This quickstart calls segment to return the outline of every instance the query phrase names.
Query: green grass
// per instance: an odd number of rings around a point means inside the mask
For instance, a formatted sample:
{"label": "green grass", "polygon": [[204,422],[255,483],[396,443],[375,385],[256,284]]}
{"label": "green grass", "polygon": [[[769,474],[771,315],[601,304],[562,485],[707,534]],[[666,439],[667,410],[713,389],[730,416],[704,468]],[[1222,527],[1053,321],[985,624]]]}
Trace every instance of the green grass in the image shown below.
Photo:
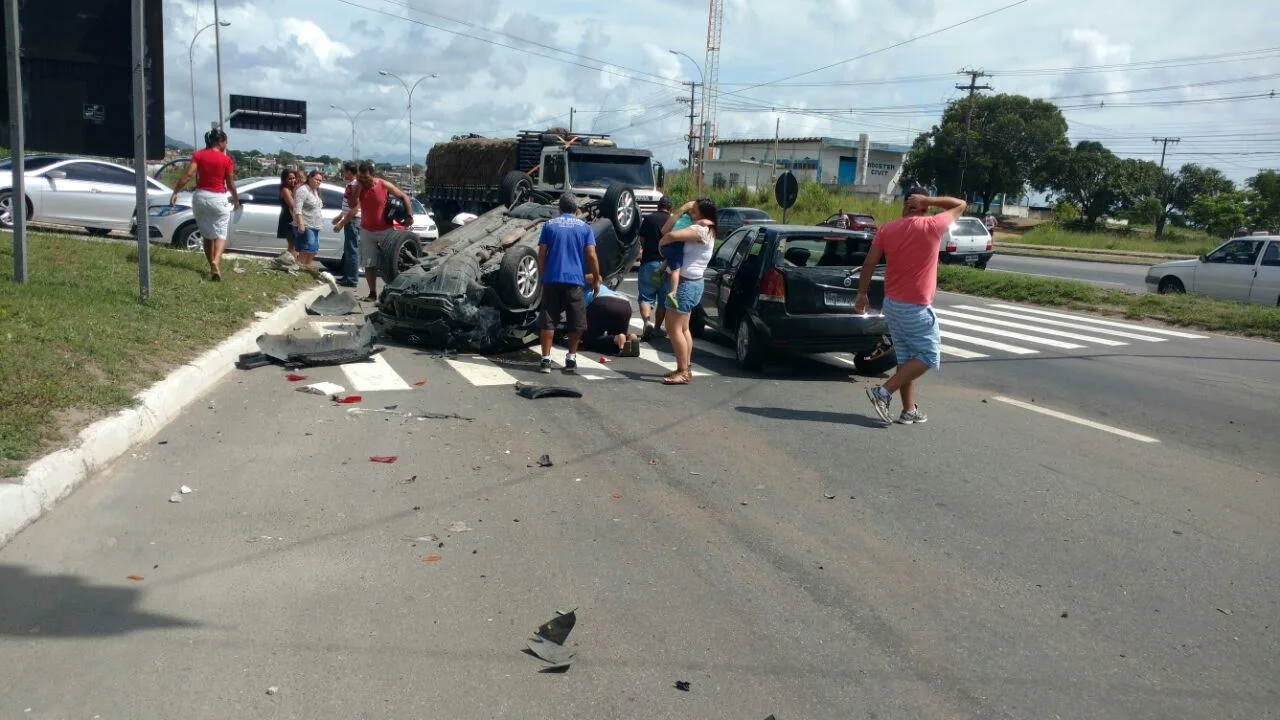
{"label": "green grass", "polygon": [[[881,224],[901,217],[901,205],[858,198],[852,195],[834,191],[815,183],[805,183],[801,185],[796,205],[787,212],[787,222],[795,224],[810,225],[824,221],[841,209],[852,214],[870,214]],[[780,223],[784,212],[776,203],[772,184],[751,191],[744,187],[704,190],[719,207],[751,207],[763,210]],[[695,197],[696,191],[691,176],[684,171],[668,174],[666,190],[677,206]]]}
{"label": "green grass", "polygon": [[256,262],[239,261],[248,271],[240,274],[231,271],[237,261],[223,260],[224,282],[203,282],[206,265],[202,254],[152,248],[152,300],[140,303],[136,247],[121,243],[105,243],[64,236],[32,234],[28,237],[28,284],[14,284],[12,245],[7,234],[0,249],[0,477],[17,475],[22,463],[57,445],[94,420],[131,404],[136,393],[163,377],[172,368],[195,357],[253,321],[253,311],[275,309],[278,295],[293,295],[311,282],[266,269]]}
{"label": "green grass", "polygon": [[1019,236],[1015,242],[1026,244],[1106,250],[1178,254],[1192,256],[1204,254],[1223,242],[1206,234],[1187,231],[1170,231],[1165,239],[1156,240],[1152,234],[1138,229],[1127,231],[1078,232],[1064,229],[1054,224],[1046,223],[1036,227]]}
{"label": "green grass", "polygon": [[1102,289],[1080,282],[1034,278],[1006,273],[995,273],[958,266],[940,266],[938,289],[1010,301],[1096,312],[1132,319],[1149,319],[1202,330],[1226,332],[1280,341],[1280,308],[1258,306],[1187,295],[1137,295],[1115,290]]}

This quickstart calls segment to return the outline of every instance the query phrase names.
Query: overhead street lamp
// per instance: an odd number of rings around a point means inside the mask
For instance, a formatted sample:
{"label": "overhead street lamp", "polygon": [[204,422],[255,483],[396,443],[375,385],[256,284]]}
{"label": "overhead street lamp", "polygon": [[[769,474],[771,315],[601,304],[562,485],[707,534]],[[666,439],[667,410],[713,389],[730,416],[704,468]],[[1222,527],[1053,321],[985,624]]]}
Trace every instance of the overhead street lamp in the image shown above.
{"label": "overhead street lamp", "polygon": [[702,131],[700,141],[701,146],[698,153],[698,168],[689,168],[695,175],[696,186],[701,189],[703,180],[702,166],[710,131],[706,117],[707,91],[703,69],[695,59],[683,52],[671,49],[670,53],[679,57],[683,57],[691,62],[698,71],[702,90]]}
{"label": "overhead street lamp", "polygon": [[411,194],[416,194],[416,184],[414,167],[415,163],[413,144],[413,124],[412,101],[413,93],[421,82],[429,78],[438,78],[438,74],[434,73],[421,77],[410,87],[404,79],[395,74],[385,70],[379,70],[379,75],[396,79],[402,84],[408,96],[409,148],[409,161]]}
{"label": "overhead street lamp", "polygon": [[301,144],[309,142],[309,138],[304,137],[300,138],[290,138],[283,135],[279,135],[278,138],[290,147],[290,152],[297,157],[297,147]]}
{"label": "overhead street lamp", "polygon": [[357,111],[354,115],[348,111],[334,104],[330,104],[330,108],[340,111],[348,118],[351,123],[351,138],[352,160],[358,162],[359,158],[356,142],[356,123],[360,115],[366,112],[374,111],[377,109],[372,106]]}
{"label": "overhead street lamp", "polygon": [[[196,108],[194,74],[194,46],[200,34],[209,29],[217,26],[226,27],[232,24],[228,21],[221,21],[208,24],[198,30],[193,37],[189,49],[189,59],[192,113],[193,133],[193,151],[200,149],[198,142],[198,127],[196,119]],[[219,96],[219,106],[222,100]]]}

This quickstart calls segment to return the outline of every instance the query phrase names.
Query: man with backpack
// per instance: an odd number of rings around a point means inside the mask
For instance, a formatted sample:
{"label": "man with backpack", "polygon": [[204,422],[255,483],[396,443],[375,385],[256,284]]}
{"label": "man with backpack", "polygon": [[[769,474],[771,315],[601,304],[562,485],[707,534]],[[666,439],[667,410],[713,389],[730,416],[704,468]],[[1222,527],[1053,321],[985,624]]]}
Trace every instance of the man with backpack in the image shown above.
{"label": "man with backpack", "polygon": [[335,230],[343,230],[359,213],[361,220],[359,253],[370,293],[366,301],[377,301],[377,270],[379,250],[394,229],[393,223],[387,216],[388,197],[394,197],[400,200],[408,215],[406,226],[412,226],[412,204],[408,196],[392,183],[376,177],[373,163],[364,160],[358,167],[356,179],[357,184],[355,201],[335,226]]}

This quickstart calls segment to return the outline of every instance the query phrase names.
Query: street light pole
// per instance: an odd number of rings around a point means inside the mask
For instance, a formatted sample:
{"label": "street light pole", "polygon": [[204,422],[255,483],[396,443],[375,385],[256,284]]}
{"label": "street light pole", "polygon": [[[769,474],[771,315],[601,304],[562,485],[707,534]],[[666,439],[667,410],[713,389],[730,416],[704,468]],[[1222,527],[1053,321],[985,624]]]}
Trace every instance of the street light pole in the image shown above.
{"label": "street light pole", "polygon": [[415,163],[413,144],[413,124],[412,101],[413,93],[421,82],[429,78],[438,78],[437,74],[433,73],[419,78],[412,86],[408,85],[404,79],[393,73],[383,70],[379,70],[380,75],[393,78],[400,82],[408,96],[408,117],[409,127],[408,131],[409,139],[409,162],[411,195],[416,194]]}
{"label": "street light pole", "polygon": [[[698,71],[702,88],[703,98],[702,106],[703,110],[702,122],[704,127],[701,139],[704,144],[709,134],[706,128],[707,121],[705,116],[706,100],[706,92],[705,77],[702,68],[695,59],[683,52],[672,49],[670,53],[679,57],[683,57],[691,62]],[[700,192],[703,185],[703,159],[705,155],[706,148],[700,145],[697,155],[697,168],[691,166],[690,170],[695,174],[696,186]]]}
{"label": "street light pole", "polygon": [[356,143],[356,123],[360,115],[366,112],[377,110],[372,106],[357,111],[354,115],[346,110],[334,104],[330,104],[330,108],[342,112],[349,120],[352,126],[351,133],[352,160],[358,162],[359,158]]}
{"label": "street light pole", "polygon": [[213,0],[216,62],[217,81],[218,91],[218,128],[225,131],[224,116],[224,102],[221,65],[220,27],[223,25],[220,20],[218,0]]}
{"label": "street light pole", "polygon": [[[223,27],[230,26],[230,22],[219,22],[215,21],[199,29],[194,35],[189,48],[189,57],[193,134],[193,152],[199,149],[198,140],[198,124],[196,118],[196,101],[194,77],[194,46],[201,33],[210,28],[219,26]],[[221,93],[220,87],[218,92]]]}

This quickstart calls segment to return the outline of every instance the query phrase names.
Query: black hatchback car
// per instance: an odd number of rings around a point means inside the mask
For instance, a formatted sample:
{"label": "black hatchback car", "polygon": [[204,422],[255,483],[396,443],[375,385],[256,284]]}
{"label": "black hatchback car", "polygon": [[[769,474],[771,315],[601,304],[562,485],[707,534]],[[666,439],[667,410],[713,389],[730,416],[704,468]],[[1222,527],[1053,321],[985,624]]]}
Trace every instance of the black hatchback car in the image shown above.
{"label": "black hatchback car", "polygon": [[853,308],[862,267],[874,236],[869,233],[808,226],[761,225],[744,227],[730,234],[714,255],[704,275],[705,287],[702,301],[691,317],[691,333],[700,337],[709,328],[735,338],[737,359],[745,370],[761,371],[770,355],[780,352],[802,353],[847,352],[853,354],[857,372],[876,376],[897,364],[886,324],[880,312],[884,294],[882,269],[875,272],[869,293],[871,306],[866,315],[855,314]]}

